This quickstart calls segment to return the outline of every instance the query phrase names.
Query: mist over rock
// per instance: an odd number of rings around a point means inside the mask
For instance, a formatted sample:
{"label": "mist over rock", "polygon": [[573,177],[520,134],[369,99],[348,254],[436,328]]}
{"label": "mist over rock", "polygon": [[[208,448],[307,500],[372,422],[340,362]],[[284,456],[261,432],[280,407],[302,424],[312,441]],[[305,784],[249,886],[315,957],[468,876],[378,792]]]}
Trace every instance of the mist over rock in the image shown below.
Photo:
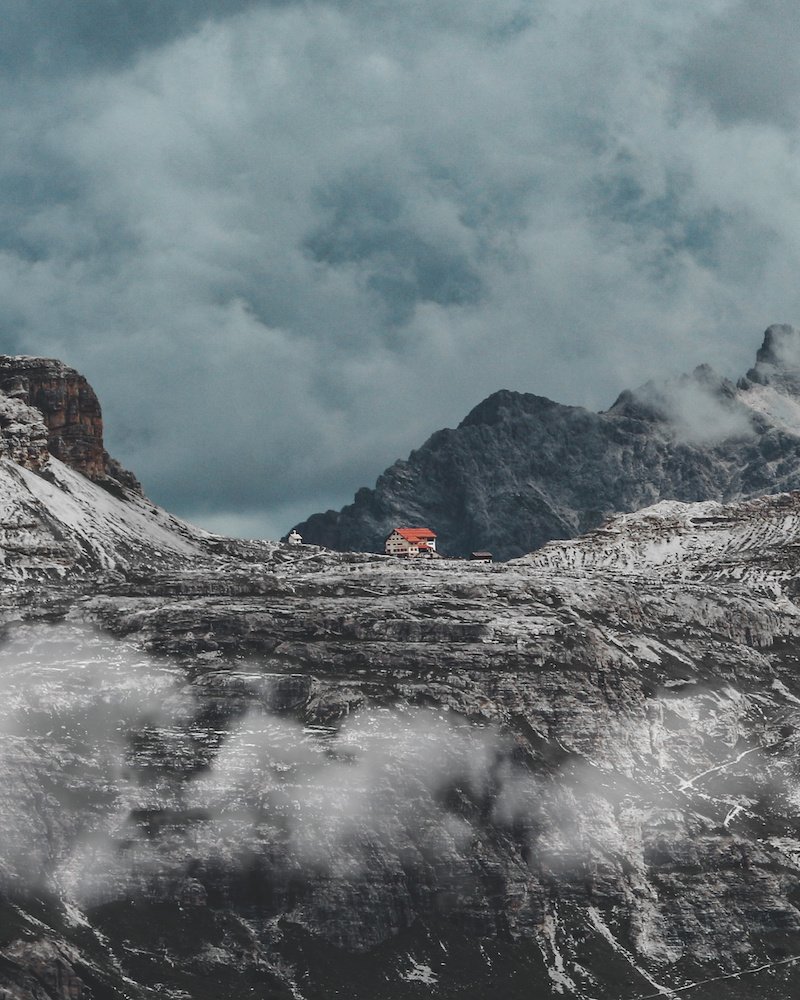
{"label": "mist over rock", "polygon": [[457,557],[488,548],[499,559],[515,558],[554,539],[569,538],[598,525],[615,512],[636,510],[665,498],[683,501],[729,500],[800,487],[800,334],[789,325],[768,327],[754,367],[737,385],[702,364],[689,375],[624,391],[607,411],[596,413],[529,394],[500,390],[477,405],[456,428],[438,431],[406,459],[395,462],[378,479],[374,489],[360,488],[352,503],[341,510],[315,514],[295,527],[307,541],[337,550],[382,551],[384,539],[397,524],[426,524],[438,532],[441,551]]}
{"label": "mist over rock", "polygon": [[800,343],[797,332],[790,324],[773,324],[765,331],[763,343],[756,356],[757,365],[768,365],[774,368],[792,368],[800,366]]}

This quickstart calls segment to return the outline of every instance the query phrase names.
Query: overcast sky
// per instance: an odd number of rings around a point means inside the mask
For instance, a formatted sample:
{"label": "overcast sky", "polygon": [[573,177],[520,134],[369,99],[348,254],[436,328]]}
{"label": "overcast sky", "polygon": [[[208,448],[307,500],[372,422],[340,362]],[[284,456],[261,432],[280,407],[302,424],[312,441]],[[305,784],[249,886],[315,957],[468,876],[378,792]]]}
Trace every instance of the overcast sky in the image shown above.
{"label": "overcast sky", "polygon": [[0,0],[0,352],[57,356],[85,373],[101,397],[109,450],[140,477],[150,497],[200,524],[232,533],[275,536],[314,511],[341,504],[440,426],[454,426],[480,399],[503,386],[604,409],[623,388],[706,361],[734,378],[750,366],[766,325],[800,319],[800,13],[787,0],[149,0]]}

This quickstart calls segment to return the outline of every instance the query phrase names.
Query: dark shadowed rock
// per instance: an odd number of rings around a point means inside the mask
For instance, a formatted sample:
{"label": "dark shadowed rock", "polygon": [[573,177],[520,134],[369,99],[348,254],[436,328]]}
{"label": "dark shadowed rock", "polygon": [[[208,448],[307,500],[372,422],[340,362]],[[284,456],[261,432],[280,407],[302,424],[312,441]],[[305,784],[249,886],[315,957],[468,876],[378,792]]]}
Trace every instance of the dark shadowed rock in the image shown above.
{"label": "dark shadowed rock", "polygon": [[380,476],[374,489],[361,488],[350,506],[313,515],[296,527],[306,541],[339,550],[382,551],[385,537],[398,524],[424,524],[438,531],[441,551],[454,556],[467,556],[472,550],[487,549],[501,560],[519,556],[553,539],[568,538],[597,525],[614,512],[638,509],[661,499],[725,500],[800,487],[800,336],[790,326],[772,326],[766,331],[756,366],[738,386],[701,364],[692,374],[664,383],[650,382],[636,390],[623,392],[608,411],[595,413],[533,395],[501,390],[477,405],[457,427],[436,432],[406,459],[397,461]]}

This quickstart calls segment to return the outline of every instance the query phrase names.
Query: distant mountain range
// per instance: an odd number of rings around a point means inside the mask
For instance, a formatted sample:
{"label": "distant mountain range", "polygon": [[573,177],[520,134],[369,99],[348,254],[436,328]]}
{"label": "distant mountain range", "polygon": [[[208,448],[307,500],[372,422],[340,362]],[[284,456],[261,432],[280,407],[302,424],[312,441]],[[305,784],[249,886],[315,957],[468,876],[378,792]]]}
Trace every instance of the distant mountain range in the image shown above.
{"label": "distant mountain range", "polygon": [[601,524],[612,513],[636,510],[664,499],[726,501],[800,488],[800,333],[785,324],[768,327],[754,367],[736,384],[718,375],[706,364],[671,382],[650,382],[636,390],[623,392],[609,410],[597,413],[530,394],[499,390],[475,407],[456,428],[437,431],[405,460],[398,460],[379,477],[374,489],[359,488],[353,503],[338,511],[315,514],[295,527],[307,542],[342,551],[382,551],[385,538],[396,525],[426,525],[437,532],[442,553],[462,557],[475,550],[489,550],[500,560],[518,557],[554,539],[568,539]]}

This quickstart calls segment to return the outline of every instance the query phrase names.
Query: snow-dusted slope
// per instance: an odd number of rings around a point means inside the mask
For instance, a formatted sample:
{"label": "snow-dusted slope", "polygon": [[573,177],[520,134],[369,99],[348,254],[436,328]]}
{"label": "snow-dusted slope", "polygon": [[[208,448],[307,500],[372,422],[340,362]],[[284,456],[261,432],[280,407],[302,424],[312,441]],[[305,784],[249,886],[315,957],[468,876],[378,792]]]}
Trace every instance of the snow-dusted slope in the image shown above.
{"label": "snow-dusted slope", "polygon": [[35,472],[7,459],[0,460],[0,579],[13,580],[56,578],[91,573],[121,571],[148,564],[160,567],[199,558],[207,551],[207,543],[213,536],[176,518],[154,505],[135,490],[111,483],[105,489],[51,456],[43,469]]}
{"label": "snow-dusted slope", "polygon": [[161,570],[182,566],[226,545],[221,540],[183,522],[152,504],[144,495],[136,478],[108,454],[104,447],[102,415],[99,400],[83,375],[56,359],[0,355],[0,582],[57,580],[156,567]]}
{"label": "snow-dusted slope", "polygon": [[576,539],[551,543],[516,563],[557,572],[589,572],[603,571],[632,576],[646,575],[674,580],[720,579],[758,584],[768,583],[781,585],[795,576],[800,565],[800,493],[794,492],[725,504],[710,502],[688,504],[667,500],[640,511],[616,516],[600,528]]}

